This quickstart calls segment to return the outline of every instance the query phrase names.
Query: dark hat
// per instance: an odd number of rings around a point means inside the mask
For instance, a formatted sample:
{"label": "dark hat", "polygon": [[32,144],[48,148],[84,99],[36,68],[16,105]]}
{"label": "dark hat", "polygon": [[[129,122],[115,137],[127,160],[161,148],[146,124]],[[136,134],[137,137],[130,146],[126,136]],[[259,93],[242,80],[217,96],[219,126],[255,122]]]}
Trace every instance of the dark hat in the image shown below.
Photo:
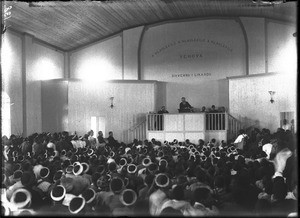
{"label": "dark hat", "polygon": [[117,168],[117,166],[115,162],[111,162],[108,164],[108,168],[110,172],[112,172],[116,170]]}
{"label": "dark hat", "polygon": [[152,163],[147,167],[149,168],[147,168],[150,173],[154,173],[158,168],[157,164],[156,163]]}
{"label": "dark hat", "polygon": [[23,162],[25,158],[24,157],[23,155],[18,155],[18,158],[17,158],[19,162]]}
{"label": "dark hat", "polygon": [[83,168],[82,164],[78,163],[80,162],[76,162],[74,163],[73,174],[76,176],[78,176],[83,173]]}
{"label": "dark hat", "polygon": [[285,182],[281,181],[276,181],[277,177],[274,178],[275,181],[273,183],[272,194],[273,192],[274,196],[277,200],[281,200],[285,199],[285,198],[287,194],[288,188]]}
{"label": "dark hat", "polygon": [[184,200],[184,186],[182,185],[176,185],[172,188],[172,192],[174,199],[179,200]]}
{"label": "dark hat", "polygon": [[20,163],[16,163],[14,164],[13,165],[13,171],[20,170],[21,170],[22,167]]}
{"label": "dark hat", "polygon": [[169,184],[169,177],[167,175],[163,173],[158,173],[160,174],[157,174],[155,178],[155,182],[157,186],[163,188],[168,186]]}
{"label": "dark hat", "polygon": [[13,179],[17,180],[20,179],[21,179],[23,172],[20,170],[16,170],[13,175]]}
{"label": "dark hat", "polygon": [[127,160],[127,164],[132,164],[134,161],[132,157],[130,155]]}
{"label": "dark hat", "polygon": [[35,175],[34,174],[34,173],[26,171],[27,172],[23,172],[21,179],[21,184],[22,182],[23,186],[27,187],[31,186],[35,183],[36,179]]}
{"label": "dark hat", "polygon": [[58,170],[54,175],[53,177],[53,181],[55,182],[61,179],[62,175],[63,175],[63,171],[62,170]]}
{"label": "dark hat", "polygon": [[61,153],[62,156],[65,156],[67,154],[66,150],[62,150]]}
{"label": "dark hat", "polygon": [[127,163],[127,162],[126,158],[121,158],[119,162],[119,165],[122,166],[126,165]]}
{"label": "dark hat", "polygon": [[96,171],[100,173],[101,174],[103,174],[105,170],[105,169],[104,165],[99,165],[98,167],[97,165]]}
{"label": "dark hat", "polygon": [[73,165],[69,165],[66,169],[66,173],[70,174],[74,172],[73,171],[74,166]]}
{"label": "dark hat", "polygon": [[128,173],[133,174],[137,171],[137,166],[134,164],[129,164],[127,167],[127,169]]}
{"label": "dark hat", "polygon": [[136,192],[131,189],[127,189],[123,190],[120,196],[120,201],[121,201],[123,205],[127,206],[131,206],[132,205],[136,202],[137,198],[137,196]]}
{"label": "dark hat", "polygon": [[31,201],[32,197],[31,193],[27,190],[23,188],[19,188],[21,189],[17,189],[12,195],[11,199],[11,203],[17,207],[19,209],[26,207],[31,205]]}
{"label": "dark hat", "polygon": [[124,183],[124,186],[127,187],[129,183],[129,178],[128,177],[124,177],[123,179]]}
{"label": "dark hat", "polygon": [[71,166],[71,164],[70,160],[67,159],[63,161],[61,165],[62,165],[62,168],[67,168],[70,164]]}
{"label": "dark hat", "polygon": [[155,177],[154,175],[150,174],[148,175],[146,175],[144,179],[144,181],[149,187],[151,185]]}
{"label": "dark hat", "polygon": [[92,202],[95,198],[96,196],[96,192],[91,188],[89,188],[85,190],[81,195],[81,198],[82,196],[85,200],[87,204]]}
{"label": "dark hat", "polygon": [[66,188],[65,190],[64,186],[60,185],[58,185],[52,189],[50,195],[52,199],[52,200],[56,201],[60,201],[64,199],[66,192]]}
{"label": "dark hat", "polygon": [[50,172],[49,168],[45,167],[41,168],[41,169],[39,173],[41,178],[43,179],[47,178]]}
{"label": "dark hat", "polygon": [[146,167],[150,165],[152,163],[150,158],[147,157],[142,160],[142,165]]}
{"label": "dark hat", "polygon": [[84,174],[88,172],[90,168],[90,167],[87,163],[83,162],[81,164],[83,167],[83,172]]}
{"label": "dark hat", "polygon": [[84,207],[86,202],[84,198],[82,197],[77,196],[75,197],[71,200],[68,208],[69,210],[72,214],[76,214],[80,212]]}
{"label": "dark hat", "polygon": [[113,178],[110,182],[110,188],[112,191],[112,192],[116,193],[120,193],[122,190],[124,186],[122,179],[115,177],[117,178]]}

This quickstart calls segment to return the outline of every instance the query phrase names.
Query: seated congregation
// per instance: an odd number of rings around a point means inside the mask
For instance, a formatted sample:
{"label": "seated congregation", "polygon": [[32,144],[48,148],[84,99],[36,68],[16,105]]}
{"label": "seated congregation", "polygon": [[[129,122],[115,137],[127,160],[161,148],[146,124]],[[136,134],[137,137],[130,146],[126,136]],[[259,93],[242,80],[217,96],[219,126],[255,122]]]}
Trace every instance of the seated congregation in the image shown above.
{"label": "seated congregation", "polygon": [[[55,216],[59,215],[116,216],[237,216],[245,215],[254,216],[297,216],[297,155],[294,136],[291,132],[280,129],[272,135],[268,129],[254,129],[241,148],[238,141],[218,143],[214,138],[207,142],[200,139],[198,143],[194,144],[189,141],[179,142],[175,139],[171,142],[161,142],[154,139],[142,141],[135,140],[128,144],[115,140],[111,131],[108,139],[104,139],[101,131],[96,139],[93,135],[93,130],[81,137],[67,132],[33,134],[26,138],[14,135],[9,137],[2,137],[3,154],[1,203],[2,207],[2,215],[40,215]],[[245,135],[245,131],[240,131],[241,135]]]}

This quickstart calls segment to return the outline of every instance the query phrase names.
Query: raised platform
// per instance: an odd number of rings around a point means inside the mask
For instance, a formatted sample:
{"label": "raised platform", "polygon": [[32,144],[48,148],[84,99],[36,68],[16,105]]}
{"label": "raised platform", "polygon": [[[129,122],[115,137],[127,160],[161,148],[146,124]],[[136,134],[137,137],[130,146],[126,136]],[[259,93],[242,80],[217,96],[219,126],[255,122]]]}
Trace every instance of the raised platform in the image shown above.
{"label": "raised platform", "polygon": [[201,113],[190,113],[168,114],[147,114],[146,129],[146,135],[148,139],[154,138],[160,141],[172,141],[176,138],[179,142],[188,139],[193,143],[198,143],[198,139],[202,139],[206,141],[210,140],[214,138],[218,141],[230,139],[230,132],[232,133],[231,127],[234,127],[236,133],[238,130],[238,125],[233,126],[232,123],[233,119],[227,112],[221,113],[207,113],[203,112]]}

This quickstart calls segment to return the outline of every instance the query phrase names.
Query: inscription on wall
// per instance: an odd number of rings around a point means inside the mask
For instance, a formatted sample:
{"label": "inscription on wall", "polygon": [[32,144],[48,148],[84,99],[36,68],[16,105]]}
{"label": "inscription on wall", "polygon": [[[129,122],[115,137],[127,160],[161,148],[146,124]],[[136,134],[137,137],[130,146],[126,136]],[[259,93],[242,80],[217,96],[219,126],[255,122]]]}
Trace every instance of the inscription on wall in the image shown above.
{"label": "inscription on wall", "polygon": [[[187,43],[206,43],[223,48],[230,52],[234,51],[233,50],[232,48],[224,43],[214,40],[203,38],[192,38],[188,39],[184,39],[171,42],[163,46],[158,49],[151,55],[152,57],[152,58],[156,56],[170,48],[175,46],[180,45]],[[198,58],[199,58],[203,55],[199,53],[197,57],[195,53],[193,58]],[[180,58],[183,59],[187,59],[187,54],[186,56],[182,55],[180,55]],[[190,55],[192,55],[191,53]],[[189,58],[191,58],[190,56]]]}

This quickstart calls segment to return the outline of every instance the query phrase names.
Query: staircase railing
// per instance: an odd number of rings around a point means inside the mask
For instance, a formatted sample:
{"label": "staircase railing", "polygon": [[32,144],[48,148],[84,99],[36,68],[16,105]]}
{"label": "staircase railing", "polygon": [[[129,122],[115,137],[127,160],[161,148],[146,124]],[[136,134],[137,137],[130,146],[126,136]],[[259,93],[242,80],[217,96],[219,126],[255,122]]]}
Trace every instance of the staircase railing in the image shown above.
{"label": "staircase railing", "polygon": [[240,129],[241,129],[241,122],[232,116],[233,115],[228,114],[227,131],[227,139],[232,140],[236,138]]}
{"label": "staircase railing", "polygon": [[146,120],[144,120],[130,128],[126,131],[124,133],[123,137],[123,141],[129,143],[133,141],[134,139],[141,140],[143,140],[142,141],[146,139]]}

